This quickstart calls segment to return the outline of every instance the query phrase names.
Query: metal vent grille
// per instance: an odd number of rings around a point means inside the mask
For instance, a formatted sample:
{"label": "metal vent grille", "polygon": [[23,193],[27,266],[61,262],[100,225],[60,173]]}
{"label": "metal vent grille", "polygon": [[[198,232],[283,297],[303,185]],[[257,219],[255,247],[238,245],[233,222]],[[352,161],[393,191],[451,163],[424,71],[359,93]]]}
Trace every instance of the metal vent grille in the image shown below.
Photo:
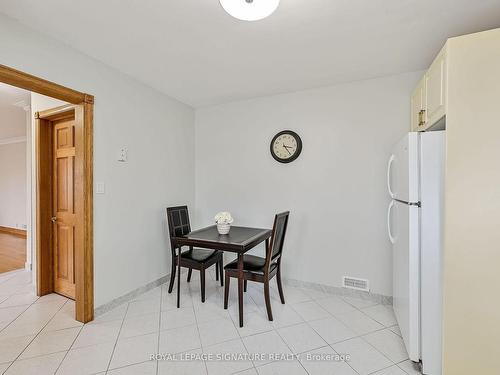
{"label": "metal vent grille", "polygon": [[369,281],[365,279],[356,278],[347,276],[343,276],[343,287],[352,289],[365,291],[369,292]]}

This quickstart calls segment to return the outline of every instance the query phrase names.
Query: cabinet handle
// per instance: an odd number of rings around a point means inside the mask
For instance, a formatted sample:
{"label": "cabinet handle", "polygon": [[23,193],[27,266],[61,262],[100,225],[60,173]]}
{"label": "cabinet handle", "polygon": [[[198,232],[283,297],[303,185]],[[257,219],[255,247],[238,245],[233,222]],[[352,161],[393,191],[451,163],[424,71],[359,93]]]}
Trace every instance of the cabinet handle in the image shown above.
{"label": "cabinet handle", "polygon": [[419,113],[419,124],[417,125],[421,126],[425,125],[424,116],[424,115],[426,111],[427,110],[422,109]]}

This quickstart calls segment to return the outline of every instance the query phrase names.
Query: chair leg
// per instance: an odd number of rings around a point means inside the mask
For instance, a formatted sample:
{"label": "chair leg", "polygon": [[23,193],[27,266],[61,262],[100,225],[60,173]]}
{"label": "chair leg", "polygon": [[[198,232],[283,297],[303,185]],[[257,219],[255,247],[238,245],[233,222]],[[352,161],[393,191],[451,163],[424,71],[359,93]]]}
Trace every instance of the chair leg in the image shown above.
{"label": "chair leg", "polygon": [[173,288],[175,280],[176,272],[176,259],[172,259],[171,272],[170,277],[170,281],[168,291],[169,294],[172,293]]}
{"label": "chair leg", "polygon": [[247,281],[245,278],[244,283],[244,292],[247,292]]}
{"label": "chair leg", "polygon": [[188,272],[187,281],[188,282],[192,281],[191,280],[192,274],[192,268],[189,268]]}
{"label": "chair leg", "polygon": [[179,254],[177,257],[177,308],[180,308],[180,292],[181,274],[181,251],[179,248]]}
{"label": "chair leg", "polygon": [[268,280],[264,282],[264,292],[266,307],[269,321],[273,321],[272,311],[271,306],[270,295],[269,284],[269,280]]}
{"label": "chair leg", "polygon": [[283,290],[281,278],[281,267],[282,266],[278,265],[277,275],[276,276],[277,284],[281,302],[283,304],[285,304],[285,302]]}
{"label": "chair leg", "polygon": [[200,271],[201,292],[201,300],[203,304],[205,301],[205,270],[203,267]]}
{"label": "chair leg", "polygon": [[229,288],[230,286],[230,278],[226,272],[225,279],[225,284],[224,301],[224,309],[227,309],[228,307]]}
{"label": "chair leg", "polygon": [[218,260],[215,264],[216,277],[216,281],[219,281],[219,264]]}
{"label": "chair leg", "polygon": [[221,258],[219,262],[219,267],[220,279],[220,283],[221,287],[224,286],[224,275],[223,260],[221,255]]}

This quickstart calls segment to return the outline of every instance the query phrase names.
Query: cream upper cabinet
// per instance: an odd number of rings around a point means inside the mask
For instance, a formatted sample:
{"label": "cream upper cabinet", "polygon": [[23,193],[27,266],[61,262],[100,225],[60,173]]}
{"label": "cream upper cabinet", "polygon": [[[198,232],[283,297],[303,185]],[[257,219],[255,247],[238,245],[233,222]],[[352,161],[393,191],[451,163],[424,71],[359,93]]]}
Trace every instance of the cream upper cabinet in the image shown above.
{"label": "cream upper cabinet", "polygon": [[418,84],[413,93],[411,99],[411,131],[418,131],[422,130],[425,126],[426,122],[425,112],[426,102],[426,80],[424,76]]}
{"label": "cream upper cabinet", "polygon": [[425,76],[427,101],[425,110],[427,121],[429,126],[433,125],[445,115],[447,87],[447,82],[446,78],[447,74],[446,63],[446,50],[444,47],[443,49],[434,61]]}
{"label": "cream upper cabinet", "polygon": [[413,92],[411,99],[411,131],[424,131],[436,124],[446,113],[447,87],[447,62],[446,45],[438,55]]}

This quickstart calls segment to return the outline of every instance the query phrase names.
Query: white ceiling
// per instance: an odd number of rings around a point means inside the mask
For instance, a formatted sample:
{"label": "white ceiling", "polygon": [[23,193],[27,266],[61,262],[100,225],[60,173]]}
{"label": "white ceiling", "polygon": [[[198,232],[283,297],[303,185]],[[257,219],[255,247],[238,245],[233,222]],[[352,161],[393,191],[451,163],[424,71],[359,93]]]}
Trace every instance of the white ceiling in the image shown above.
{"label": "white ceiling", "polygon": [[258,96],[268,95],[417,70],[425,69],[448,37],[500,27],[500,0],[282,0],[279,8],[272,16],[262,21],[244,22],[233,19],[222,10],[218,0],[92,0],[80,1],[54,0],[0,0],[0,11],[19,21],[69,44],[85,53],[114,67],[169,95],[195,107],[203,106]]}

